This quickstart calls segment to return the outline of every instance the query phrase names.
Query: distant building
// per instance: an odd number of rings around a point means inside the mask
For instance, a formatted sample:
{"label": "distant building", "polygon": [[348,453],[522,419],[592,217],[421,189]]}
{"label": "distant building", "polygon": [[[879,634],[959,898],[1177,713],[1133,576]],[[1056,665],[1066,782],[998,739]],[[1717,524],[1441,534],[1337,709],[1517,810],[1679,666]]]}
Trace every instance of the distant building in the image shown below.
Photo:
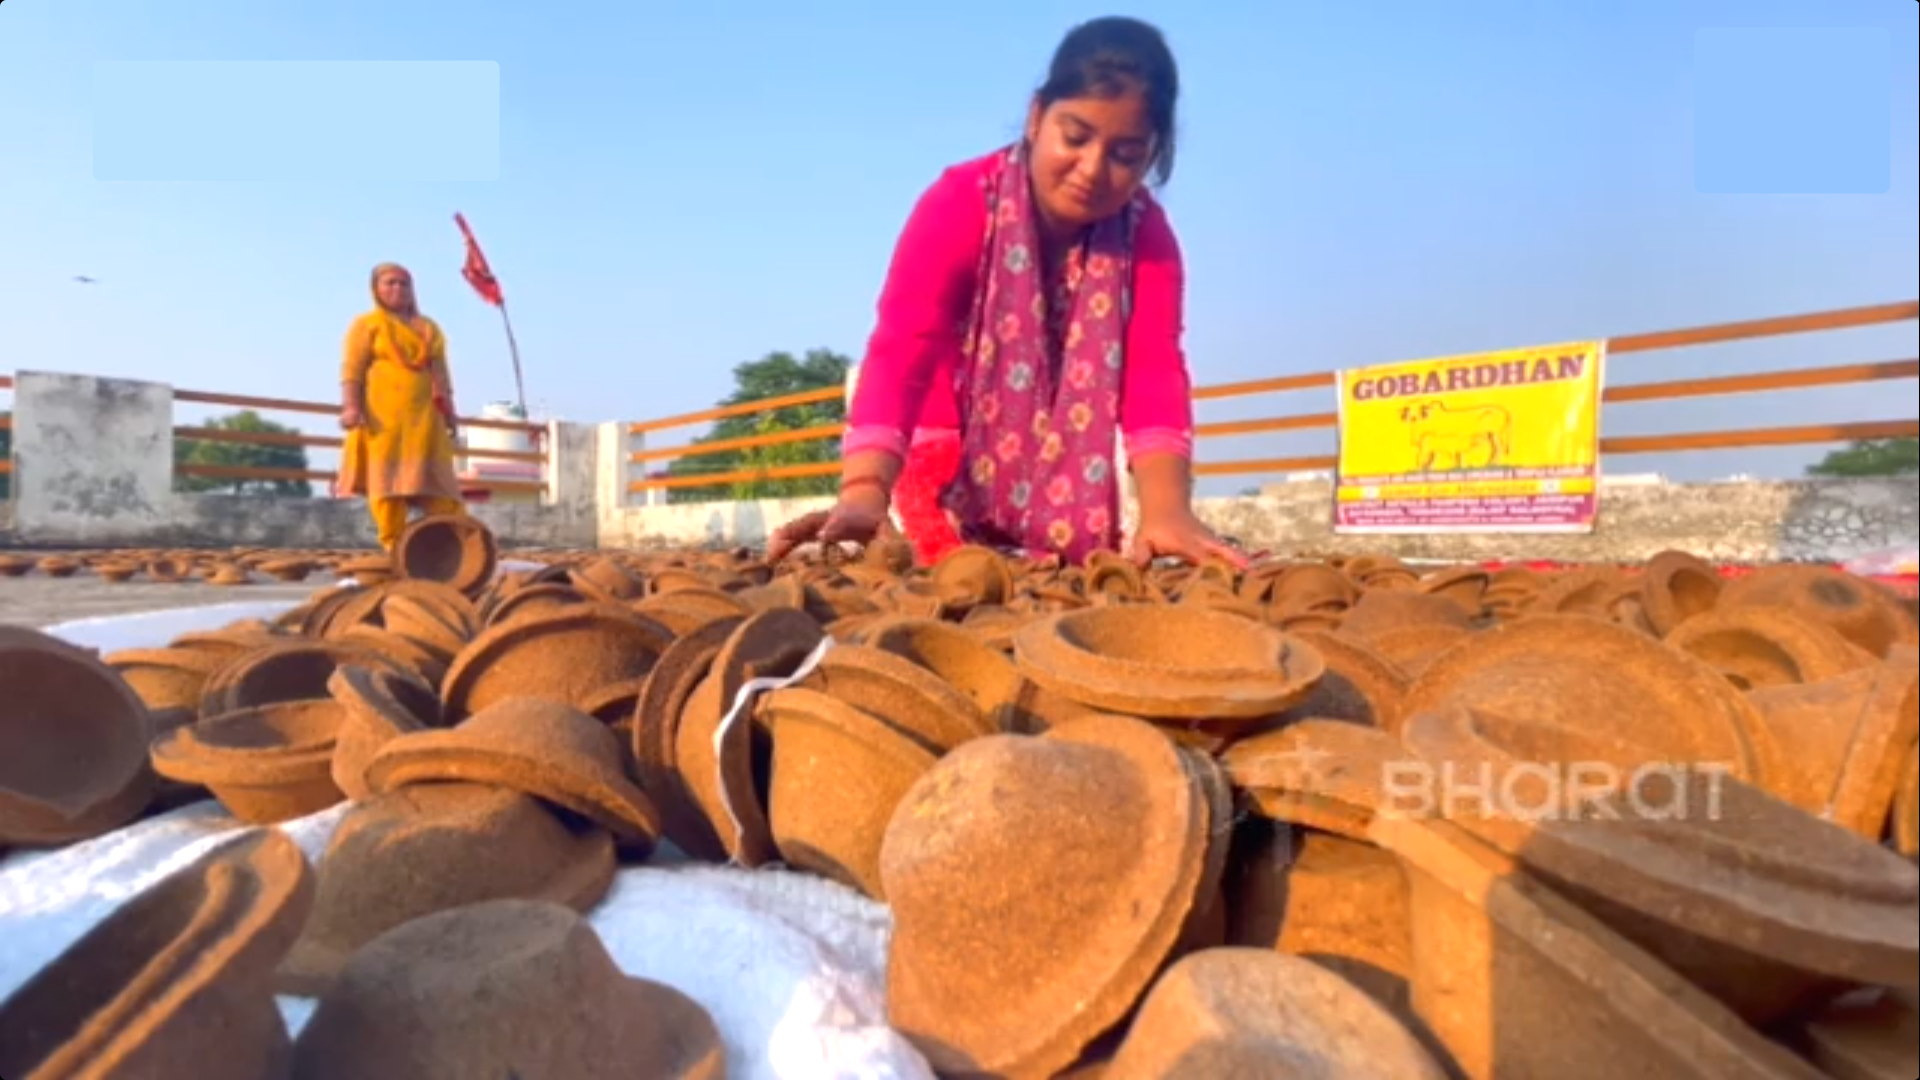
{"label": "distant building", "polygon": [[[470,458],[462,456],[456,462],[457,475],[467,501],[532,505],[541,502],[541,491],[533,488],[495,490],[484,485],[487,480],[539,484],[544,478],[540,463],[492,458]],[[526,431],[467,425],[461,428],[460,441],[464,449],[529,453],[537,451],[535,436]],[[487,404],[478,415],[480,419],[523,423],[528,418],[521,407],[511,402],[495,401]]]}

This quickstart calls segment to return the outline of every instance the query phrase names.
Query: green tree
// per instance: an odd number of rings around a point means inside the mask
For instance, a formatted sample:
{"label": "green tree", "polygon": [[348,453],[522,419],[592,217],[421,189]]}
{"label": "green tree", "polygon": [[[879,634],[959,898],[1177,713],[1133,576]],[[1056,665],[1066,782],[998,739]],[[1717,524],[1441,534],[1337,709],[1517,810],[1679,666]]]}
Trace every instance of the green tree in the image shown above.
{"label": "green tree", "polygon": [[[0,426],[0,462],[11,462],[11,430],[9,426]],[[0,502],[10,498],[10,487],[11,473],[6,471],[0,471]],[[8,411],[0,411],[0,419],[8,419],[12,414]]]}
{"label": "green tree", "polygon": [[[727,407],[827,388],[844,387],[851,364],[850,358],[826,349],[810,349],[800,358],[782,350],[734,367],[735,391],[717,405]],[[840,460],[839,440],[830,438],[723,451],[675,459],[666,471],[670,477],[690,477]],[[827,401],[723,419],[693,445],[704,445],[843,423],[846,415],[844,395]],[[835,476],[747,481],[698,487],[669,488],[669,501],[679,503],[799,497],[832,493],[838,485]]]}
{"label": "green tree", "polygon": [[298,429],[262,418],[257,412],[247,410],[210,420],[205,428],[261,437],[259,442],[234,442],[181,438],[175,439],[175,490],[196,493],[208,492],[303,497],[313,494],[306,480],[217,478],[187,475],[178,471],[181,466],[193,465],[305,471],[310,468],[304,445],[278,442],[278,438],[302,435]]}
{"label": "green tree", "polygon": [[1824,459],[1808,468],[1809,476],[1841,478],[1904,476],[1920,473],[1920,438],[1900,438],[1857,441],[1845,448],[1831,452]]}

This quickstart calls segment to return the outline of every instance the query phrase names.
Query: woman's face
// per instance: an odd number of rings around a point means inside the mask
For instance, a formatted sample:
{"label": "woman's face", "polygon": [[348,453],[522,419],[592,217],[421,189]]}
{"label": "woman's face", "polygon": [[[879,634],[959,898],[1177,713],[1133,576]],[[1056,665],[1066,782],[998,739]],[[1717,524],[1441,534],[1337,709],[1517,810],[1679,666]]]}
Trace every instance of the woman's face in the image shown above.
{"label": "woman's face", "polygon": [[1090,97],[1060,100],[1042,110],[1037,100],[1030,112],[1027,128],[1034,193],[1043,214],[1051,223],[1069,228],[1083,228],[1121,211],[1144,181],[1154,159],[1156,140],[1144,97],[1136,91],[1109,98]]}
{"label": "woman's face", "polygon": [[413,290],[410,277],[403,272],[390,270],[382,273],[376,281],[376,296],[384,307],[400,310],[409,309],[413,304]]}

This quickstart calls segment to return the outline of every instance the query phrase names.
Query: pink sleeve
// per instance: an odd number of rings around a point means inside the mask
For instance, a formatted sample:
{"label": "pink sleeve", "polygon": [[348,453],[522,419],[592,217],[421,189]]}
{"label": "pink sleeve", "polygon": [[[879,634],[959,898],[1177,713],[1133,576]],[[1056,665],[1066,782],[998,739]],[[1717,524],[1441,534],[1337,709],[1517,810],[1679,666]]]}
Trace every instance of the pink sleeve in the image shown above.
{"label": "pink sleeve", "polygon": [[879,301],[877,325],[870,338],[850,411],[843,453],[883,450],[904,458],[911,433],[921,418],[938,373],[953,370],[961,347],[962,328],[970,309],[983,239],[985,204],[974,171],[963,166],[949,169],[922,194],[899,237]]}
{"label": "pink sleeve", "polygon": [[1129,323],[1119,420],[1129,458],[1159,452],[1192,458],[1193,430],[1190,377],[1182,346],[1184,290],[1184,268],[1179,244],[1163,208],[1151,201],[1139,224],[1136,236],[1133,309]]}

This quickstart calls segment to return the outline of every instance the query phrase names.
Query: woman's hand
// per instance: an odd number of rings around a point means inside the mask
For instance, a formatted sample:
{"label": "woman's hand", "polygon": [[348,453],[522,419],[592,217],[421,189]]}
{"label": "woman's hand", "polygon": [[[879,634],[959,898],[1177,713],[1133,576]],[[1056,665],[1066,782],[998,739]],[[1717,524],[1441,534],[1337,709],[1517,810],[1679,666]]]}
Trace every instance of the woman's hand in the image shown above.
{"label": "woman's hand", "polygon": [[339,418],[340,427],[344,430],[353,430],[365,426],[365,416],[359,405],[350,403],[342,406]]}
{"label": "woman's hand", "polygon": [[829,544],[851,541],[862,544],[893,535],[889,500],[876,490],[861,488],[843,492],[832,510],[814,512],[793,520],[775,531],[769,538],[767,561],[776,564],[797,548],[809,542]]}
{"label": "woman's hand", "polygon": [[1180,508],[1143,518],[1131,547],[1130,556],[1135,563],[1144,566],[1161,557],[1178,558],[1196,565],[1217,558],[1240,570],[1246,569],[1251,562],[1247,555],[1222,539],[1209,528],[1188,508]]}

